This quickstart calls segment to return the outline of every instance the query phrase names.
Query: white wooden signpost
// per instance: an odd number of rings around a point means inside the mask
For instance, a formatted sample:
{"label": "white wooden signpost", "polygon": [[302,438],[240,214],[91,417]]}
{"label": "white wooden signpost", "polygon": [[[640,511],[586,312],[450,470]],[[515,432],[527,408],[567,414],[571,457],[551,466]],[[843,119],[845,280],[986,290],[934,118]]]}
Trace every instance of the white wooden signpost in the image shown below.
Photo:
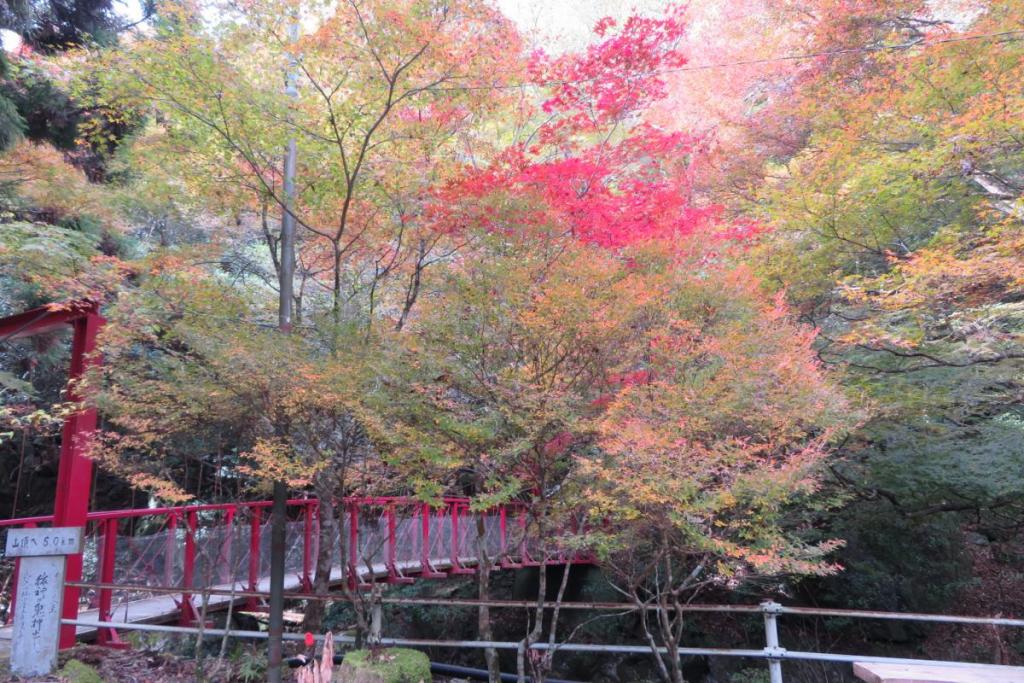
{"label": "white wooden signpost", "polygon": [[10,666],[12,675],[37,676],[51,674],[56,667],[65,571],[65,555],[81,553],[82,539],[82,527],[65,527],[60,528],[10,529],[7,536],[5,556],[20,558]]}

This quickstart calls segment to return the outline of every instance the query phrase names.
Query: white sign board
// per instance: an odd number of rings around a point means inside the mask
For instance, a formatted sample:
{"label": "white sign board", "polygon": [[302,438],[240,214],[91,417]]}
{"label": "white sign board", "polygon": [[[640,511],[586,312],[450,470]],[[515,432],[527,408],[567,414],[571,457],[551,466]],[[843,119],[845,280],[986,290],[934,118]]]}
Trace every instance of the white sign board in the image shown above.
{"label": "white sign board", "polygon": [[5,553],[7,557],[49,556],[75,554],[81,552],[82,540],[82,527],[61,527],[57,528],[14,529],[8,531]]}
{"label": "white sign board", "polygon": [[82,529],[77,527],[69,528],[13,529],[8,532],[6,551],[7,557],[20,557],[10,665],[12,674],[23,676],[41,676],[50,674],[56,668],[65,573],[65,555],[81,552],[82,540]]}
{"label": "white sign board", "polygon": [[50,674],[56,668],[62,606],[65,560],[64,556],[24,557],[19,567],[11,656],[11,673],[22,676],[42,676]]}

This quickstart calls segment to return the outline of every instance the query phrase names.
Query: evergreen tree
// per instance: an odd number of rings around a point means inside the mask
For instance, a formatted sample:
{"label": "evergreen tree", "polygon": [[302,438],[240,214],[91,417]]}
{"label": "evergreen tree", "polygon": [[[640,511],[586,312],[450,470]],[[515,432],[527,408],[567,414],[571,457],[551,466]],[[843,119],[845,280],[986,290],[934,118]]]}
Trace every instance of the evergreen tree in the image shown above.
{"label": "evergreen tree", "polygon": [[[24,136],[26,124],[19,112],[16,104],[8,95],[5,88],[0,87],[0,152],[8,150]],[[10,70],[10,65],[4,53],[0,50],[0,79],[7,80]]]}
{"label": "evergreen tree", "polygon": [[91,40],[101,43],[111,43],[115,39],[119,21],[110,0],[8,0],[0,5],[0,27],[19,32],[33,49],[48,53],[58,52]]}

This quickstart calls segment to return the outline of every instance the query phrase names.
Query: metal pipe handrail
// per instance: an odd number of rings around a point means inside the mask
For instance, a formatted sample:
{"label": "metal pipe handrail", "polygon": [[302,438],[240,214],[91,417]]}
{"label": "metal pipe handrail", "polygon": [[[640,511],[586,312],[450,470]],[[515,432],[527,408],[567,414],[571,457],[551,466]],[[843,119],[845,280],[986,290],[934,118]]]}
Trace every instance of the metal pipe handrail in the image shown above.
{"label": "metal pipe handrail", "polygon": [[[592,601],[566,601],[561,603],[545,602],[539,605],[537,601],[523,600],[481,600],[462,598],[425,598],[381,597],[382,604],[429,606],[463,607],[470,608],[482,607],[518,609],[535,609],[539,606],[543,609],[612,611],[637,612],[640,608],[632,603]],[[776,613],[800,616],[827,616],[856,618],[989,625],[1013,627],[1024,627],[1024,619],[951,615],[928,613],[908,613],[861,610],[796,607],[778,605]],[[738,605],[695,603],[678,606],[680,610],[686,612],[761,614],[765,611],[762,605]],[[67,582],[71,587],[116,590],[134,590],[173,594],[180,593],[182,588],[93,582]],[[239,598],[269,598],[269,592],[224,588],[196,588],[192,591],[195,595],[232,596]],[[342,593],[318,595],[301,592],[285,592],[288,599],[333,602],[351,601],[353,596]],[[656,611],[662,609],[660,605],[644,605],[645,610]],[[668,611],[675,611],[675,607],[667,607]]]}
{"label": "metal pipe handrail", "polygon": [[[744,649],[681,647],[676,649],[680,656],[721,656],[775,660],[826,661],[848,663],[855,662],[979,669],[997,671],[1020,670],[1020,668],[1001,665],[954,661],[854,655],[785,650],[780,648]],[[264,631],[255,631],[158,625],[154,624],[122,624],[118,622],[94,622],[77,619],[62,619],[64,625],[199,635],[211,637],[233,637],[251,639],[266,639],[269,635]],[[523,644],[513,641],[451,640],[382,638],[379,643],[384,646],[479,649],[490,648],[495,649],[518,650]],[[533,650],[618,654],[651,654],[652,648],[646,645],[632,645],[537,642],[528,647]],[[356,638],[341,634],[332,634],[335,642],[354,643]],[[305,641],[306,635],[285,633],[284,640]],[[666,648],[656,648],[661,655],[667,653]],[[324,636],[313,636],[318,641],[322,641]]]}

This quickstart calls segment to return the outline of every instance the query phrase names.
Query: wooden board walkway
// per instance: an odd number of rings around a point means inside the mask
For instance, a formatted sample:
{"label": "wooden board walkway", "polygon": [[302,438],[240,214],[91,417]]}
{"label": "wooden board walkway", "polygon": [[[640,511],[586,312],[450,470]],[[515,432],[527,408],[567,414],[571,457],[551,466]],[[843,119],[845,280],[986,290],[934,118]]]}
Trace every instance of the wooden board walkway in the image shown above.
{"label": "wooden board walkway", "polygon": [[1024,667],[1002,667],[993,666],[961,667],[911,665],[863,663],[854,663],[854,675],[867,683],[1024,683]]}

